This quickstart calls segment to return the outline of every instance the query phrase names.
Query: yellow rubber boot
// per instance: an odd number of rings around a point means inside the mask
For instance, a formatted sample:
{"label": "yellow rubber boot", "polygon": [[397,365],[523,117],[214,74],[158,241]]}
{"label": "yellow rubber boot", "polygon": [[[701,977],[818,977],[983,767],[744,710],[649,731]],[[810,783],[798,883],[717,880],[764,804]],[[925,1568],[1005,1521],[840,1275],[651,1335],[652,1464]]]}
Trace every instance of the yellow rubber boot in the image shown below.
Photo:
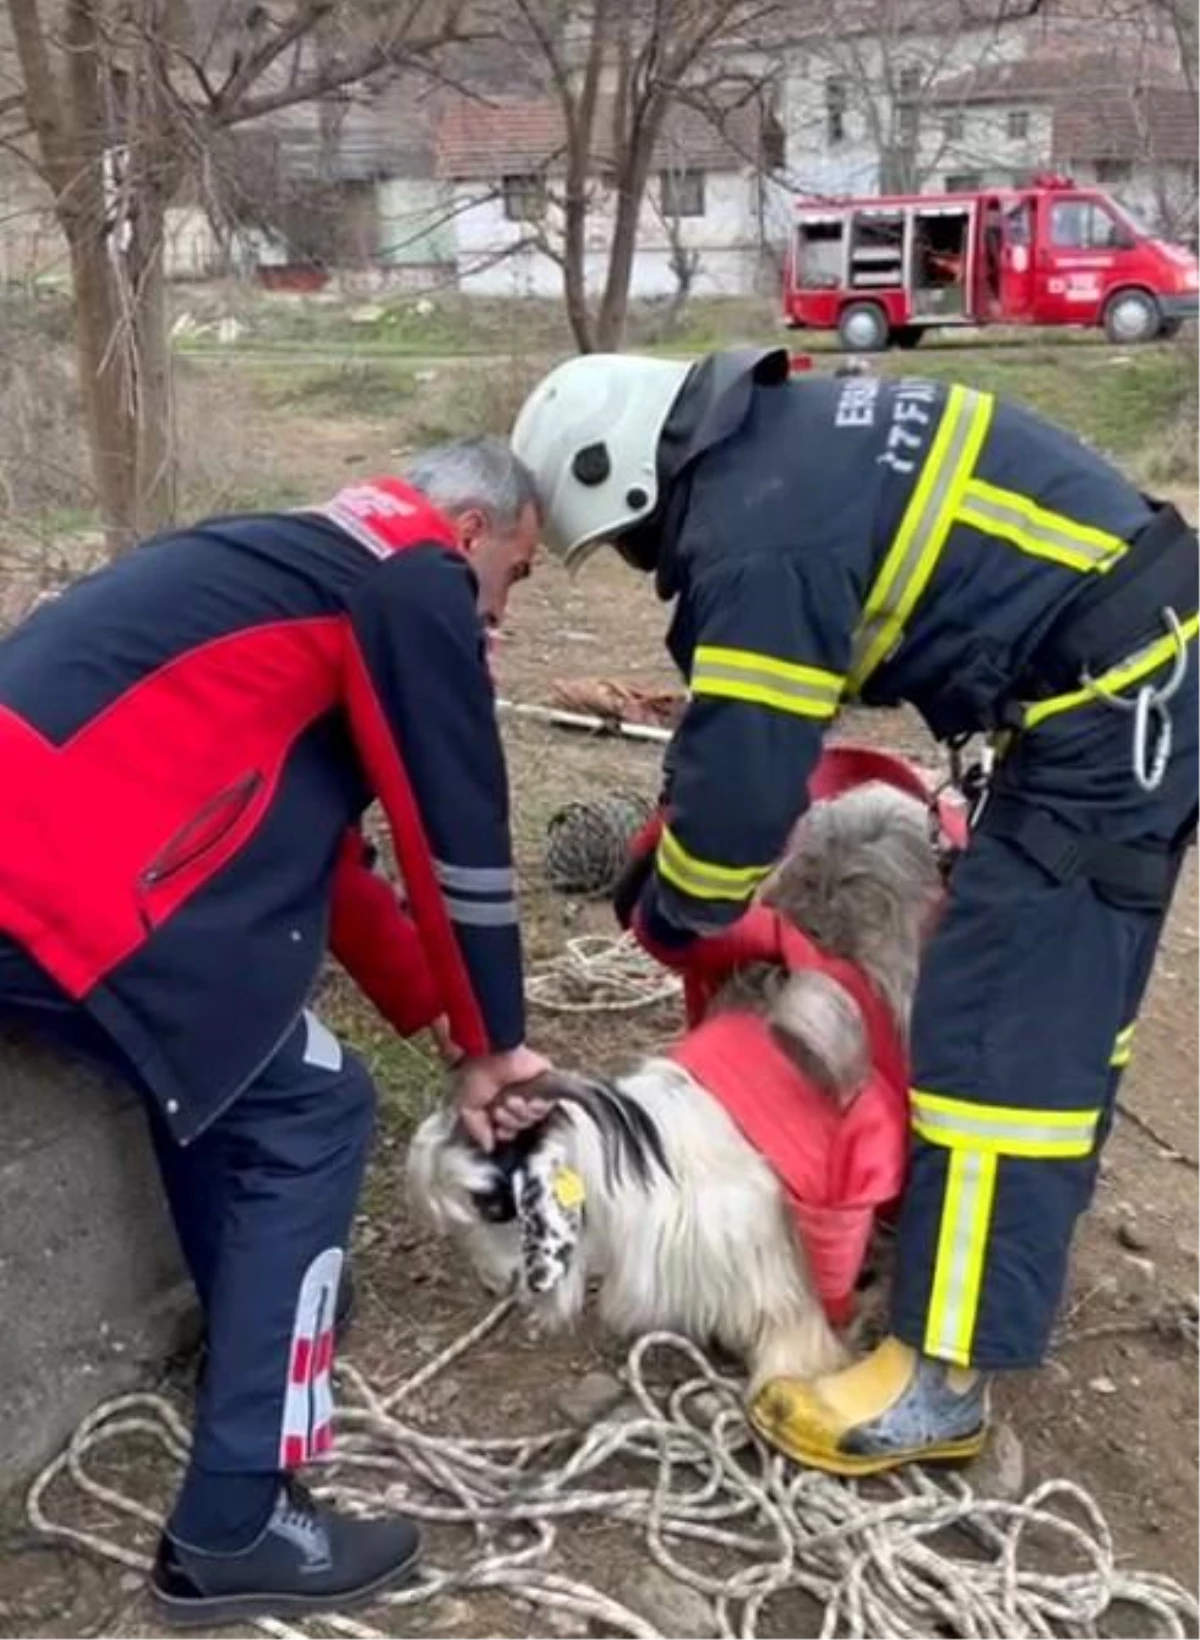
{"label": "yellow rubber boot", "polygon": [[895,1337],[887,1337],[867,1358],[837,1373],[809,1381],[779,1378],[768,1381],[754,1398],[749,1411],[750,1422],[765,1440],[798,1462],[836,1475],[865,1476],[911,1463],[968,1461],[982,1451],[987,1429],[987,1380],[980,1373],[925,1357]]}

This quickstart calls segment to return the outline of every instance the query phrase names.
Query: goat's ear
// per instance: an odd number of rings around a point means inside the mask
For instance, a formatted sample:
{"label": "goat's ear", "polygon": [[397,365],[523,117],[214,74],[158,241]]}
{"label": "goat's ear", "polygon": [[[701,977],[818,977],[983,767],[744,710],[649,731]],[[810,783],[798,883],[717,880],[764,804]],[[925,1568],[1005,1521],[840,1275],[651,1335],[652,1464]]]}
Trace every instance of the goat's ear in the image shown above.
{"label": "goat's ear", "polygon": [[767,1018],[775,1042],[793,1063],[845,1108],[850,1104],[864,1085],[870,1070],[869,1043],[859,1008],[848,992],[836,980],[818,972],[799,972],[792,975],[774,998]]}
{"label": "goat's ear", "polygon": [[579,1174],[569,1165],[558,1145],[548,1144],[530,1153],[514,1176],[514,1193],[520,1232],[525,1288],[532,1294],[543,1295],[563,1281],[572,1267],[582,1229],[585,1191]]}

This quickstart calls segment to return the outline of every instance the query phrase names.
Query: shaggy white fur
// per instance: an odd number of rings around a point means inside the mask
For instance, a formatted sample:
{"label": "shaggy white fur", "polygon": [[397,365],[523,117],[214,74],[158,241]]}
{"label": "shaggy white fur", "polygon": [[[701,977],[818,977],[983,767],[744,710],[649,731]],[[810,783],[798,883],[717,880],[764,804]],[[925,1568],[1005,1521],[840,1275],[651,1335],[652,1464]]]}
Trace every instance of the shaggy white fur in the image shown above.
{"label": "shaggy white fur", "polygon": [[[846,1353],[824,1315],[779,1180],[711,1094],[673,1062],[651,1057],[611,1082],[555,1074],[556,1111],[516,1159],[513,1186],[505,1187],[496,1162],[467,1141],[449,1108],[438,1109],[420,1124],[409,1149],[408,1178],[413,1201],[435,1230],[458,1241],[482,1282],[493,1291],[519,1287],[532,1312],[550,1327],[573,1324],[593,1287],[601,1320],[623,1336],[659,1328],[677,1330],[743,1359],[754,1387],[776,1375],[813,1376],[842,1365]],[[760,895],[831,952],[858,964],[872,979],[906,1034],[923,933],[941,885],[924,808],[919,801],[876,783],[811,808]],[[740,976],[717,997],[714,1008],[749,1008],[766,1017],[780,1044],[842,1104],[851,1100],[869,1070],[865,1028],[852,997],[827,976],[758,970]],[[544,1292],[530,1278],[530,1249],[542,1245],[551,1233],[560,1277]],[[557,1179],[582,1188],[583,1206],[549,1232]],[[481,1203],[506,1198],[511,1216],[500,1222],[485,1216]]]}

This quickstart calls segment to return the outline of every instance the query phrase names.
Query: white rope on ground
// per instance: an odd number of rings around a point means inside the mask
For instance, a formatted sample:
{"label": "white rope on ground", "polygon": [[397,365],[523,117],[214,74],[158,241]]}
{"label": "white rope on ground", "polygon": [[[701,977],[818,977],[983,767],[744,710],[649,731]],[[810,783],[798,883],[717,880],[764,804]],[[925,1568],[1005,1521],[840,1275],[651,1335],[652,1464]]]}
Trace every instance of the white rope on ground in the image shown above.
{"label": "white rope on ground", "polygon": [[[1067,1480],[1049,1480],[1018,1503],[974,1497],[963,1476],[910,1470],[874,1483],[847,1482],[792,1466],[753,1437],[743,1416],[740,1384],[718,1373],[691,1343],[667,1332],[648,1335],[634,1344],[625,1366],[632,1407],[586,1430],[559,1429],[532,1436],[478,1437],[432,1433],[403,1417],[403,1405],[501,1324],[514,1306],[506,1299],[421,1369],[388,1391],[371,1384],[349,1363],[340,1366],[339,1456],[320,1492],[359,1512],[401,1511],[426,1522],[467,1526],[473,1541],[456,1566],[428,1565],[414,1584],[380,1598],[376,1609],[413,1607],[447,1595],[489,1590],[598,1624],[613,1633],[649,1640],[661,1633],[647,1618],[592,1584],[554,1569],[559,1527],[575,1519],[619,1520],[638,1530],[645,1553],[666,1572],[712,1600],[722,1636],[754,1640],[768,1603],[798,1590],[822,1608],[820,1639],[949,1635],[982,1640],[1098,1635],[1100,1619],[1119,1601],[1126,1634],[1195,1635],[1200,1613],[1193,1595],[1172,1578],[1119,1566],[1108,1525],[1087,1490]],[[82,1423],[68,1447],[36,1480],[27,1499],[28,1518],[35,1530],[124,1566],[148,1570],[151,1557],[130,1545],[131,1525],[158,1529],[155,1511],[90,1474],[88,1463],[134,1435],[151,1438],[178,1464],[187,1458],[188,1433],[176,1409],[159,1394],[133,1394],[109,1401]],[[111,1532],[70,1524],[47,1513],[49,1489],[61,1476],[115,1517]],[[350,1618],[325,1616],[301,1627],[264,1619],[255,1626],[280,1640],[331,1632],[351,1640],[383,1640],[389,1631]],[[650,1378],[652,1356],[677,1370]],[[1073,1561],[1072,1570],[1046,1571],[1050,1559]]]}
{"label": "white rope on ground", "polygon": [[557,1013],[605,1013],[637,1010],[675,999],[681,992],[681,981],[640,948],[632,934],[616,936],[580,935],[567,941],[562,953],[531,966],[526,979],[526,998],[532,1005]]}

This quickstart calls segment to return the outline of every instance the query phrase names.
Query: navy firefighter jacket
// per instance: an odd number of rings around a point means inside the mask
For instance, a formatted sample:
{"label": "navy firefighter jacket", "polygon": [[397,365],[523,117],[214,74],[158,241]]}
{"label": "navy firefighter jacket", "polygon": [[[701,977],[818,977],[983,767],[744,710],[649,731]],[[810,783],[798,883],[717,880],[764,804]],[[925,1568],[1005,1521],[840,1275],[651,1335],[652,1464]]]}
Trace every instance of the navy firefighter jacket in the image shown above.
{"label": "navy firefighter jacket", "polygon": [[326,951],[333,885],[348,833],[374,797],[386,811],[413,920],[457,1043],[470,1054],[513,1047],[524,1037],[521,965],[510,846],[507,785],[473,575],[448,523],[417,491],[385,478],[349,488],[324,509],[218,519],[154,539],[45,603],[0,644],[0,927],[117,1042],[157,1099],[170,1129],[183,1142],[196,1134],[259,1072],[294,1025]]}
{"label": "navy firefighter jacket", "polygon": [[689,382],[663,434],[657,569],[659,595],[676,603],[667,646],[689,685],[689,704],[667,754],[667,818],[642,910],[649,933],[667,944],[729,923],[766,874],[807,803],[807,786],[825,731],[843,703],[913,704],[939,738],[995,728],[1040,640],[1081,587],[1110,571],[1153,515],[1148,499],[1081,441],[1026,410],[970,388],[921,380],[787,375],[785,354],[716,355]]}

